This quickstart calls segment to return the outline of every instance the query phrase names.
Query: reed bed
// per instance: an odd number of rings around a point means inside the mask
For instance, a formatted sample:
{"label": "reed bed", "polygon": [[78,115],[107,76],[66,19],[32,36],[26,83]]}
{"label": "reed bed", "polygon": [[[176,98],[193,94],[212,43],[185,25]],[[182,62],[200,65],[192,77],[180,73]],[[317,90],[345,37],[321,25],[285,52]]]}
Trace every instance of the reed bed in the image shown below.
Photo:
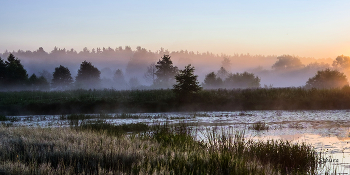
{"label": "reed bed", "polygon": [[214,111],[223,110],[227,111],[234,110],[309,110],[332,109],[350,109],[350,87],[345,87],[341,89],[315,89],[293,88],[270,88],[266,89],[262,88],[252,89],[229,89],[203,90],[194,95],[191,99],[185,102],[181,101],[170,89],[160,90],[131,90],[121,91],[105,89],[106,90],[81,90],[59,91],[52,91],[48,92],[38,91],[0,92],[0,115],[21,115],[58,114],[71,114],[78,113],[91,114],[95,113],[148,112],[185,111]]}
{"label": "reed bed", "polygon": [[[244,133],[227,130],[210,129],[206,130],[207,140],[195,140],[197,130],[183,123],[171,126],[166,124],[149,126],[142,124],[118,125],[112,125],[105,122],[92,122],[82,123],[78,126],[62,128],[12,127],[0,126],[0,173],[5,174],[317,174],[319,156],[310,145],[300,144],[293,144],[283,141],[272,141],[268,142],[254,141],[244,138]],[[140,130],[141,126],[145,128]]]}

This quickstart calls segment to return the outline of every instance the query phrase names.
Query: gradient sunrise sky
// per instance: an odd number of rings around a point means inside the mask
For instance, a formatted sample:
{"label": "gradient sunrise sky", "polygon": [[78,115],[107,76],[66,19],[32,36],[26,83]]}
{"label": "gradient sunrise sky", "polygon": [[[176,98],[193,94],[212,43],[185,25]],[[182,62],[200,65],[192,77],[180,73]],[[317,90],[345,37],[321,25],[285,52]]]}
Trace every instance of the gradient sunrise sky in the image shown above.
{"label": "gradient sunrise sky", "polygon": [[86,47],[90,49],[98,47],[108,47],[131,46],[134,50],[138,45],[154,52],[162,47],[171,51],[187,50],[192,51],[232,54],[237,53],[243,53],[271,55],[278,55],[287,54],[318,58],[334,58],[339,55],[350,55],[350,0],[277,0],[211,1],[187,1],[181,0],[173,1],[165,0],[161,1],[155,0],[144,1],[134,0],[117,1],[65,0],[0,0],[1,9],[0,14],[1,25],[0,30],[0,52],[16,50],[35,50],[42,46],[47,51],[51,51],[55,46],[68,49],[73,48],[79,51]]}

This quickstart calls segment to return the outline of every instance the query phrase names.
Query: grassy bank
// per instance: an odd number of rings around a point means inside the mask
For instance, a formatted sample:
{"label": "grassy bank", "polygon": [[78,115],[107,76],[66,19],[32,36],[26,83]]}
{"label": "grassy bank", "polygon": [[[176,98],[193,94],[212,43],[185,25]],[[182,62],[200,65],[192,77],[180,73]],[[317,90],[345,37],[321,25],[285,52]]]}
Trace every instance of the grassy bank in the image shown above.
{"label": "grassy bank", "polygon": [[346,87],[342,89],[310,89],[296,88],[242,89],[228,90],[224,89],[214,90],[204,90],[190,97],[181,97],[181,99],[176,98],[175,94],[170,90],[139,90],[127,91],[105,90],[80,90],[57,92],[39,92],[35,91],[9,92],[0,92],[0,113],[4,115],[45,114],[95,113],[134,112],[155,112],[178,111],[211,111],[224,110],[228,111],[233,110],[313,110],[322,109],[350,109],[350,88]]}
{"label": "grassy bank", "polygon": [[103,122],[83,123],[67,128],[35,128],[13,127],[0,127],[0,173],[7,174],[287,174],[316,174],[318,170],[318,155],[310,146],[303,144],[293,144],[282,141],[256,142],[244,138],[243,133],[233,133],[229,131],[207,130],[206,133],[208,141],[195,141],[194,136],[197,132],[189,128],[184,124],[174,126],[160,125],[149,127],[142,124],[120,125],[116,126]]}

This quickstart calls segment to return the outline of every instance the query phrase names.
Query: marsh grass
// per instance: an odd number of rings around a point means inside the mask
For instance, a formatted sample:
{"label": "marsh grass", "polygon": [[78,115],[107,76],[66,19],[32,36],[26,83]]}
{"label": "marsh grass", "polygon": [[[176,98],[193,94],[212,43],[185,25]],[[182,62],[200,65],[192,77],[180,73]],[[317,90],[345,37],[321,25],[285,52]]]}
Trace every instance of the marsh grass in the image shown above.
{"label": "marsh grass", "polygon": [[116,115],[114,116],[110,114],[71,114],[69,115],[62,115],[60,116],[60,120],[81,120],[98,119],[114,119],[119,116]]}
{"label": "marsh grass", "polygon": [[209,148],[216,148],[216,149],[224,152],[229,151],[228,155],[233,153],[240,158],[244,160],[256,160],[263,165],[267,165],[272,166],[272,168],[280,173],[285,174],[315,174],[319,166],[318,161],[322,155],[319,155],[311,146],[304,143],[298,144],[293,144],[287,141],[280,140],[258,141],[254,141],[250,139],[246,140],[244,137],[244,132],[240,132],[236,131],[234,135],[234,130],[210,130],[208,136],[209,143]]}
{"label": "marsh grass", "polygon": [[85,130],[99,132],[105,133],[109,135],[116,136],[120,136],[129,132],[144,132],[149,130],[151,128],[146,124],[142,123],[138,123],[124,124],[116,125],[109,123],[104,120],[99,120],[95,121],[87,121],[83,122],[78,126],[75,125],[75,129],[81,130]]}
{"label": "marsh grass", "polygon": [[242,112],[241,112],[237,115],[240,116],[253,116],[253,114],[246,113]]}
{"label": "marsh grass", "polygon": [[[190,100],[185,103],[180,103],[172,90],[133,90],[127,91],[107,90],[80,90],[43,92],[37,91],[0,92],[0,114],[7,115],[35,115],[58,114],[86,113],[85,114],[131,112],[155,112],[178,111],[230,111],[234,110],[238,111],[251,110],[310,110],[333,109],[350,109],[350,88],[336,89],[315,89],[293,88],[258,88],[256,89],[229,89],[203,90],[199,92]],[[127,118],[132,116],[123,116]],[[280,115],[277,111],[276,115]]]}
{"label": "marsh grass", "polygon": [[317,164],[318,156],[310,145],[300,144],[293,144],[283,141],[273,141],[265,142],[246,139],[243,132],[236,132],[229,130],[207,129],[207,141],[199,141],[195,139],[196,130],[183,123],[177,125],[159,124],[140,134],[122,134],[115,138],[115,132],[121,130],[126,132],[131,131],[139,132],[138,128],[146,125],[140,124],[135,124],[114,126],[105,122],[90,123],[86,121],[77,127],[55,128],[48,128],[0,127],[0,172],[4,174],[317,174]]}
{"label": "marsh grass", "polygon": [[252,126],[248,127],[248,129],[257,130],[255,131],[269,130],[269,126],[264,122],[259,121],[254,123],[253,122]]}
{"label": "marsh grass", "polygon": [[113,117],[120,119],[151,119],[166,118],[166,116],[162,114],[152,115],[144,115],[140,114],[124,113],[119,113],[121,114],[117,114]]}
{"label": "marsh grass", "polygon": [[161,118],[174,120],[175,119],[181,119],[194,118],[194,116],[190,116],[186,117],[182,116],[167,116],[163,114],[151,115],[136,114],[128,113],[120,113],[116,114],[80,114],[62,115],[60,116],[60,120],[84,120],[97,119],[101,120],[106,119],[159,119]]}

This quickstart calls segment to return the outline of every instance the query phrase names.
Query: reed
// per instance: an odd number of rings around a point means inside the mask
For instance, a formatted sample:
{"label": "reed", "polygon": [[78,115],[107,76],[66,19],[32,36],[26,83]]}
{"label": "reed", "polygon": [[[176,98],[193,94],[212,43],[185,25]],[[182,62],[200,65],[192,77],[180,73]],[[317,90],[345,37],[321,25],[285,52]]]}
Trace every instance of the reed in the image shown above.
{"label": "reed", "polygon": [[[160,124],[147,128],[144,124],[114,125],[103,122],[90,123],[86,122],[77,127],[53,128],[0,127],[0,173],[5,174],[318,174],[318,155],[310,145],[300,144],[294,144],[284,141],[273,141],[265,142],[252,140],[244,138],[244,132],[236,132],[229,130],[207,129],[207,140],[195,140],[198,131],[184,123],[177,125]],[[149,131],[139,133],[141,125]],[[116,130],[124,130],[124,134],[115,134]],[[140,134],[127,134],[128,131]]]}
{"label": "reed", "polygon": [[[176,97],[172,90],[168,89],[164,90],[133,90],[127,91],[107,90],[84,90],[58,91],[47,92],[35,91],[5,92],[0,92],[0,114],[5,115],[14,115],[27,114],[31,115],[46,114],[67,114],[82,113],[86,114],[105,113],[154,112],[177,111],[188,111],[249,110],[309,110],[332,109],[350,109],[350,88],[336,89],[315,89],[293,88],[258,88],[256,89],[230,89],[202,90],[185,103]],[[120,116],[124,118],[129,116]]]}
{"label": "reed", "polygon": [[147,124],[141,123],[122,124],[116,125],[109,123],[104,120],[99,120],[95,121],[88,121],[82,122],[79,126],[75,125],[74,124],[75,129],[82,130],[94,131],[99,132],[105,133],[109,135],[118,136],[120,136],[129,132],[144,132],[149,130],[150,128]]}

